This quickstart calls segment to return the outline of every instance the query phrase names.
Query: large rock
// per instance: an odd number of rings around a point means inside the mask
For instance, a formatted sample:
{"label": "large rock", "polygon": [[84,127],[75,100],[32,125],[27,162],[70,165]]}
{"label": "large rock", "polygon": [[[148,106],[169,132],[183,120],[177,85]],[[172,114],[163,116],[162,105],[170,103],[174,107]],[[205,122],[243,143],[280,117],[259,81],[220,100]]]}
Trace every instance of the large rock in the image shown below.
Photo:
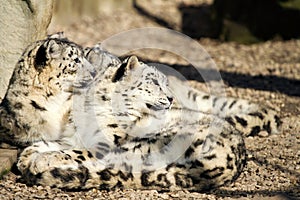
{"label": "large rock", "polygon": [[27,45],[36,40],[43,39],[46,35],[46,31],[49,24],[51,20],[53,4],[53,0],[42,1],[38,0],[0,0],[0,69],[0,101],[5,94],[8,84],[9,80],[11,76],[15,65]]}

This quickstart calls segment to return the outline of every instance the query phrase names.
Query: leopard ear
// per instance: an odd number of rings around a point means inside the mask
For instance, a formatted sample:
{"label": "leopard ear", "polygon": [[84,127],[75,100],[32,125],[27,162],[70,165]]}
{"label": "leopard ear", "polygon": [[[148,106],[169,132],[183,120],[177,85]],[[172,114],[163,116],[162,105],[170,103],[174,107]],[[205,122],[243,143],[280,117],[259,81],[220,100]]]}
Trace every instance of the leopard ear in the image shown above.
{"label": "leopard ear", "polygon": [[57,40],[49,40],[49,42],[47,46],[47,56],[49,56],[49,58],[57,58],[61,55],[62,51],[61,53],[62,49],[61,44],[59,44]]}
{"label": "leopard ear", "polygon": [[48,34],[48,39],[67,39],[64,34],[64,32],[57,32],[57,33],[49,35]]}
{"label": "leopard ear", "polygon": [[127,63],[127,67],[126,65],[127,70],[131,70],[137,68],[139,66],[139,62],[137,57],[136,56],[132,56],[128,59]]}
{"label": "leopard ear", "polygon": [[41,70],[47,63],[48,60],[52,58],[57,58],[61,53],[60,45],[54,40],[50,39],[52,40],[49,40],[42,45],[41,45],[37,51],[34,62],[34,65],[37,70]]}
{"label": "leopard ear", "polygon": [[112,82],[116,82],[120,80],[126,73],[126,72],[134,69],[138,67],[139,66],[139,62],[137,57],[136,56],[132,56],[127,59],[123,63],[118,69],[112,79]]}

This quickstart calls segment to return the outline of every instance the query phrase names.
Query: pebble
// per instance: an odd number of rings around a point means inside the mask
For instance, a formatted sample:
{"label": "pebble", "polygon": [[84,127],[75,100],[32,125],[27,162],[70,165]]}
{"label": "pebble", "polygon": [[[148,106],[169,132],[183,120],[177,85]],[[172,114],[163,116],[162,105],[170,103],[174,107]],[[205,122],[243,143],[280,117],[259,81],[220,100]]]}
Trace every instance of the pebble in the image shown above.
{"label": "pebble", "polygon": [[270,135],[269,134],[267,131],[260,131],[258,134],[258,136],[262,137],[266,137]]}

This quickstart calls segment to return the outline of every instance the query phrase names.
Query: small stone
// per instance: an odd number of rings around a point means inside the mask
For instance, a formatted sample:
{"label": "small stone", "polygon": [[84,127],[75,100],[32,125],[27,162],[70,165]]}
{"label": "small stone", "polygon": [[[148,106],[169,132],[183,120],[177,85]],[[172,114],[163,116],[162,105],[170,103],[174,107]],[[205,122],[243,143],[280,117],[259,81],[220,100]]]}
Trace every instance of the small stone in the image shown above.
{"label": "small stone", "polygon": [[177,192],[175,193],[170,194],[170,197],[175,198],[179,198],[179,194]]}
{"label": "small stone", "polygon": [[164,194],[159,195],[160,198],[165,199],[169,199],[170,196],[168,194],[164,193]]}
{"label": "small stone", "polygon": [[270,135],[269,134],[267,131],[260,131],[258,135],[258,136],[262,137],[266,137]]}
{"label": "small stone", "polygon": [[37,190],[43,190],[45,188],[43,186],[39,186],[38,185]]}

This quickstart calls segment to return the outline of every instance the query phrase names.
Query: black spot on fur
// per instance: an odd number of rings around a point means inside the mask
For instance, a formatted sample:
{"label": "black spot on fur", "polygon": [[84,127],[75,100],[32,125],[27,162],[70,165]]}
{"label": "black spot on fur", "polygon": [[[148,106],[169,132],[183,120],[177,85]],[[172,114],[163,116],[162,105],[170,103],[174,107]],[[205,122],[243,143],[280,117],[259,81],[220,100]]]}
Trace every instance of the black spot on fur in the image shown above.
{"label": "black spot on fur", "polygon": [[156,185],[160,187],[169,188],[171,185],[170,181],[168,179],[167,175],[162,173],[157,175],[157,179],[158,183]]}
{"label": "black spot on fur", "polygon": [[150,175],[152,172],[150,171],[142,171],[141,176],[141,182],[142,186],[147,187],[152,186],[154,183],[154,181],[149,181]]}
{"label": "black spot on fur", "polygon": [[66,71],[68,66],[64,66],[63,70],[62,68],[62,73],[65,74],[66,74]]}
{"label": "black spot on fur", "polygon": [[80,155],[81,156],[77,156],[77,158],[83,161],[85,161],[86,160],[84,156]]}
{"label": "black spot on fur", "polygon": [[113,123],[115,124],[108,124],[108,127],[115,128],[119,127],[118,126],[118,124],[117,124]]}
{"label": "black spot on fur", "polygon": [[207,179],[214,179],[222,175],[224,171],[224,168],[222,167],[215,167],[215,168],[208,170],[206,170],[200,174],[200,177]]}
{"label": "black spot on fur", "polygon": [[262,113],[258,112],[252,112],[254,113],[249,113],[249,115],[258,117],[259,118],[262,120],[264,119],[264,115],[263,117]]}
{"label": "black spot on fur", "polygon": [[115,154],[121,154],[128,151],[128,148],[122,147],[117,147],[119,148],[114,148],[113,151]]}
{"label": "black spot on fur", "polygon": [[112,79],[112,82],[116,82],[118,81],[125,75],[127,63],[123,63],[118,69]]}
{"label": "black spot on fur", "polygon": [[75,162],[79,163],[77,164],[82,164],[82,161],[78,159],[75,159]]}
{"label": "black spot on fur", "polygon": [[193,143],[194,147],[196,147],[203,144],[204,141],[200,139],[198,139]]}
{"label": "black spot on fur", "polygon": [[220,109],[222,112],[227,104],[227,102],[224,102]]}
{"label": "black spot on fur", "polygon": [[80,180],[80,185],[83,186],[84,186],[86,182],[90,177],[90,173],[88,169],[89,168],[83,167],[85,166],[80,166],[79,169],[79,173],[78,171],[75,175],[74,173],[74,176],[77,176],[78,180]]}
{"label": "black spot on fur", "polygon": [[23,124],[23,128],[25,131],[29,131],[31,128],[31,126],[30,125],[26,123],[27,124]]}
{"label": "black spot on fur", "polygon": [[101,98],[103,101],[109,101],[110,99],[104,95],[102,95]]}
{"label": "black spot on fur", "polygon": [[270,135],[272,131],[271,129],[271,125],[269,124],[271,124],[269,120],[266,125],[265,123],[263,126],[264,131],[265,129]]}
{"label": "black spot on fur", "polygon": [[276,115],[274,116],[275,120],[275,121],[278,127],[281,126],[282,122],[278,116]]}
{"label": "black spot on fur", "polygon": [[193,161],[191,163],[191,167],[189,168],[203,168],[204,166],[204,164],[198,160]]}
{"label": "black spot on fur", "polygon": [[206,100],[204,99],[209,99],[210,96],[209,95],[205,95],[201,98],[203,99]]}
{"label": "black spot on fur", "polygon": [[174,174],[175,182],[176,185],[182,187],[182,188],[186,187],[190,187],[192,184],[192,179],[190,182],[187,176],[177,172],[177,173]]}
{"label": "black spot on fur", "polygon": [[235,116],[236,121],[244,127],[246,127],[248,125],[247,121],[242,118],[241,118],[237,116]]}
{"label": "black spot on fur", "polygon": [[211,160],[217,157],[216,156],[214,153],[213,155],[203,157],[208,160]]}
{"label": "black spot on fur", "polygon": [[46,95],[48,97],[53,96],[53,94],[50,90]]}
{"label": "black spot on fur", "polygon": [[99,186],[99,190],[109,190],[110,187],[109,184],[103,183]]}
{"label": "black spot on fur", "polygon": [[166,174],[158,174],[157,176],[157,180],[160,181],[165,178],[163,177],[166,177]]}
{"label": "black spot on fur", "polygon": [[42,111],[46,111],[46,108],[45,108],[41,106],[33,100],[31,100],[31,105],[36,109]]}
{"label": "black spot on fur", "polygon": [[121,171],[119,171],[118,174],[122,180],[127,181],[129,179],[133,180],[133,178],[134,178],[132,173],[126,173],[126,174]]}
{"label": "black spot on fur", "polygon": [[194,149],[191,147],[189,147],[185,152],[185,158],[186,158],[190,157],[193,152],[194,154]]}
{"label": "black spot on fur", "polygon": [[193,95],[193,101],[195,101],[197,97],[197,94],[195,92]]}
{"label": "black spot on fur", "polygon": [[176,166],[176,164],[174,163],[172,163],[170,164],[166,167],[167,172],[170,168],[172,168]]}
{"label": "black spot on fur", "polygon": [[237,101],[235,100],[229,105],[229,109],[230,109],[234,106],[232,105],[235,105]]}
{"label": "black spot on fur", "polygon": [[253,126],[255,127],[252,127],[250,134],[247,136],[257,136],[258,134],[261,130],[262,129],[258,126]]}
{"label": "black spot on fur", "polygon": [[98,142],[98,146],[103,146],[101,147],[109,148],[109,145],[106,143],[102,142]]}
{"label": "black spot on fur", "polygon": [[142,145],[140,144],[136,145],[135,145],[133,149],[133,152],[137,149],[141,148]]}
{"label": "black spot on fur", "polygon": [[110,171],[108,170],[110,169],[105,169],[100,172],[97,172],[97,173],[100,177],[101,180],[108,181],[110,180],[112,175]]}
{"label": "black spot on fur", "polygon": [[156,138],[146,138],[146,140],[148,144],[152,144],[156,143],[158,139]]}
{"label": "black spot on fur", "polygon": [[188,92],[188,97],[189,99],[192,93],[192,91],[190,89]]}
{"label": "black spot on fur", "polygon": [[233,126],[235,126],[235,123],[232,117],[225,117],[225,121],[226,121]]}
{"label": "black spot on fur", "polygon": [[215,143],[219,146],[220,146],[224,147],[224,143],[219,141],[218,141]]}
{"label": "black spot on fur", "polygon": [[14,108],[18,110],[21,109],[22,109],[23,105],[23,104],[19,102],[15,104],[14,107]]}
{"label": "black spot on fur", "polygon": [[213,102],[212,106],[215,107],[216,103],[218,99],[219,98],[215,97],[213,98]]}
{"label": "black spot on fur", "polygon": [[93,157],[92,153],[89,151],[88,152],[88,157],[91,158]]}
{"label": "black spot on fur", "polygon": [[80,62],[79,58],[75,58],[74,60],[76,63],[80,63]]}
{"label": "black spot on fur", "polygon": [[180,164],[173,163],[169,164],[166,168],[167,171],[172,168],[184,168],[182,169],[186,168],[186,166],[181,164]]}
{"label": "black spot on fur", "polygon": [[78,150],[73,150],[74,153],[78,154],[82,154],[82,151]]}
{"label": "black spot on fur", "polygon": [[119,181],[115,184],[117,185],[115,185],[110,189],[115,190],[117,190],[115,189],[122,188],[120,189],[124,188],[124,187],[121,181]]}
{"label": "black spot on fur", "polygon": [[38,50],[36,54],[36,56],[34,61],[34,65],[37,71],[41,71],[46,64],[48,60],[46,51],[48,50],[46,48],[43,44]]}
{"label": "black spot on fur", "polygon": [[[194,176],[190,176],[190,177],[192,181],[193,185],[198,185],[201,181],[202,180],[198,178],[200,177]],[[199,187],[199,189],[200,189],[200,188]]]}
{"label": "black spot on fur", "polygon": [[60,180],[65,183],[67,183],[72,181],[76,178],[75,177],[66,173],[64,173],[64,171],[58,168],[54,168],[54,169],[50,171],[51,175],[55,178]]}
{"label": "black spot on fur", "polygon": [[120,143],[120,141],[119,141],[121,138],[122,137],[114,134],[113,137],[114,135],[114,144],[119,145]]}
{"label": "black spot on fur", "polygon": [[98,159],[102,159],[104,156],[102,153],[98,152],[96,152],[96,158]]}
{"label": "black spot on fur", "polygon": [[228,155],[227,156],[227,169],[233,169],[234,168],[233,165],[233,158]]}

